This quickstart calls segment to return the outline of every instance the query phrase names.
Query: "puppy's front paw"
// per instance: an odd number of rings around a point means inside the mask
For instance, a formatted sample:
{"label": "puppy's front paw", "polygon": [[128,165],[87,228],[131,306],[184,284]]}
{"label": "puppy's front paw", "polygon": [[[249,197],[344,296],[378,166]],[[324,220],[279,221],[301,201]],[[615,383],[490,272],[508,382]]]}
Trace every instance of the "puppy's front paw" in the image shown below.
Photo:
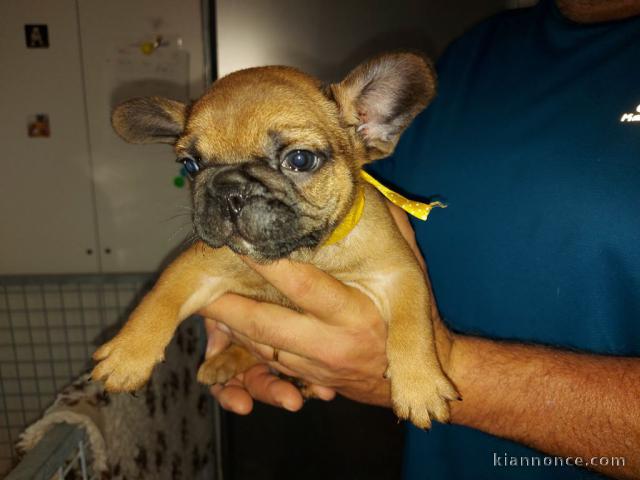
{"label": "puppy's front paw", "polygon": [[97,380],[103,380],[107,391],[116,392],[137,390],[147,382],[156,364],[164,359],[164,348],[160,348],[156,345],[145,344],[144,339],[140,339],[131,334],[120,332],[115,338],[100,347],[93,355],[93,359],[98,362],[92,372],[92,379]]}
{"label": "puppy's front paw", "polygon": [[450,382],[439,369],[431,369],[427,368],[419,369],[395,369],[390,366],[386,374],[391,380],[392,403],[395,414],[401,419],[410,421],[415,425],[424,429],[430,428],[432,418],[441,422],[447,422],[449,418],[449,406],[447,402],[458,398],[458,393]]}
{"label": "puppy's front paw", "polygon": [[256,358],[243,348],[236,345],[231,345],[224,351],[215,356],[208,359],[200,366],[197,375],[198,382],[208,385],[217,384],[224,384],[229,380],[238,374],[243,372],[258,362]]}

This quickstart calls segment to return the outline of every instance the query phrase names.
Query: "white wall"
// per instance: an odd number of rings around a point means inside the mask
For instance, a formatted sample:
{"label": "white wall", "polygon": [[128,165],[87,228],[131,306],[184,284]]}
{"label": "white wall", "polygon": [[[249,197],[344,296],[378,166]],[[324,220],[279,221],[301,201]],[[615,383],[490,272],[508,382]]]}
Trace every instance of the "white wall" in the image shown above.
{"label": "white wall", "polygon": [[[160,94],[187,101],[198,97],[205,89],[204,72],[205,58],[200,0],[3,0],[0,4],[0,55],[2,70],[0,77],[0,144],[2,148],[0,183],[0,274],[111,272],[154,271],[172,248],[182,241],[190,226],[188,188],[178,189],[172,183],[179,170],[170,146],[135,146],[126,144],[115,135],[110,125],[110,113],[116,101],[136,96]],[[48,24],[50,48],[26,49],[24,24]],[[27,117],[40,113],[49,114],[51,127],[51,138],[28,138]],[[143,42],[155,39],[159,33],[170,43],[151,55],[143,55],[139,47]]]}
{"label": "white wall", "polygon": [[[187,102],[200,96],[205,90],[203,37],[200,0],[79,0],[80,24],[83,52],[90,141],[103,272],[132,272],[156,270],[162,260],[190,232],[189,197],[188,187],[177,189],[171,182],[180,170],[170,145],[129,145],[116,136],[110,125],[110,112],[117,103],[138,96],[161,95]],[[140,54],[138,45],[153,38],[161,33],[171,44],[148,56]]]}
{"label": "white wall", "polygon": [[421,49],[433,56],[438,55],[450,41],[476,22],[503,8],[505,0],[341,0],[216,0],[218,67],[220,76],[245,67],[269,64],[282,64],[295,66],[326,80],[335,80],[368,55],[400,47]]}
{"label": "white wall", "polygon": [[[0,5],[0,62],[2,66],[0,77],[0,102],[1,114],[0,143],[2,150],[0,184],[0,273],[32,273],[41,269],[52,272],[63,271],[90,272],[96,270],[98,263],[96,252],[97,239],[95,230],[88,139],[83,90],[81,55],[79,42],[75,0],[59,0],[54,3],[43,0],[4,0]],[[25,43],[24,24],[48,24],[51,47],[47,49],[27,49]],[[40,113],[49,114],[51,123],[51,138],[28,138],[27,133],[27,117]]]}

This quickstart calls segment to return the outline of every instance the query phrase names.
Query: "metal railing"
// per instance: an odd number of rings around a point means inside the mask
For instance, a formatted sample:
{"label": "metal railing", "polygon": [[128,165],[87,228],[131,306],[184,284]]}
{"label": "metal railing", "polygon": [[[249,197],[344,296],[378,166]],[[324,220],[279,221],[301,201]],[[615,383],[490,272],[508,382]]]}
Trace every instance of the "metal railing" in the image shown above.
{"label": "metal railing", "polygon": [[88,457],[90,453],[86,443],[84,431],[80,428],[67,424],[59,424],[48,431],[39,443],[23,457],[20,463],[8,475],[4,480],[64,480],[69,478],[87,480],[92,480],[96,478],[90,470]]}

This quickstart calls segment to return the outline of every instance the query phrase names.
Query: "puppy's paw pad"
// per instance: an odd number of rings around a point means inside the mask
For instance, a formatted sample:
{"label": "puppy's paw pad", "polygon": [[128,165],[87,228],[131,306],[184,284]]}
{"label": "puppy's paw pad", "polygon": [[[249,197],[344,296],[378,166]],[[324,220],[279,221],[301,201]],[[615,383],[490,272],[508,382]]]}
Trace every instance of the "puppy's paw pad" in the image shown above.
{"label": "puppy's paw pad", "polygon": [[394,411],[399,418],[408,420],[418,427],[425,429],[430,428],[432,419],[445,423],[449,420],[449,406],[447,401],[458,398],[456,390],[441,372],[435,372],[418,374],[414,371],[408,374],[391,372],[391,378],[392,402]]}
{"label": "puppy's paw pad", "polygon": [[100,348],[92,357],[98,361],[91,374],[93,379],[97,381],[103,381],[106,390],[111,392],[132,391],[136,390],[145,384],[151,375],[155,365],[163,359],[163,351],[141,348],[138,343],[127,338],[118,336]]}
{"label": "puppy's paw pad", "polygon": [[316,394],[311,385],[305,383],[301,381],[297,381],[295,384],[299,389],[304,399],[308,399],[321,398],[316,395]]}
{"label": "puppy's paw pad", "polygon": [[208,385],[219,384],[224,384],[238,373],[238,366],[234,356],[227,355],[223,352],[205,361],[200,367],[197,373],[197,379],[200,383]]}

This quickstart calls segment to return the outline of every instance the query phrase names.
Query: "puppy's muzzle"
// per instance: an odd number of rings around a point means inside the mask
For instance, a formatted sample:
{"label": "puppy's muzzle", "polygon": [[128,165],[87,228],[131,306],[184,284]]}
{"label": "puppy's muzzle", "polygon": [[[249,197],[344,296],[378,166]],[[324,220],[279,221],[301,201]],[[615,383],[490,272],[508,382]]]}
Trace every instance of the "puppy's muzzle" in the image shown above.
{"label": "puppy's muzzle", "polygon": [[241,213],[248,199],[255,196],[263,196],[267,193],[265,187],[261,184],[251,179],[241,171],[235,170],[230,170],[221,172],[211,179],[206,187],[208,196],[218,205],[223,209],[230,219],[233,219]]}
{"label": "puppy's muzzle", "polygon": [[247,200],[251,195],[245,185],[228,185],[217,185],[208,187],[208,194],[224,211],[231,219],[235,218],[242,212]]}
{"label": "puppy's muzzle", "polygon": [[238,168],[226,168],[212,173],[200,183],[201,194],[195,196],[194,225],[199,237],[213,247],[226,245],[238,253],[258,255],[263,258],[281,258],[297,248],[317,244],[317,235],[310,235],[303,230],[295,206],[288,203],[280,195],[276,195],[257,178]]}

